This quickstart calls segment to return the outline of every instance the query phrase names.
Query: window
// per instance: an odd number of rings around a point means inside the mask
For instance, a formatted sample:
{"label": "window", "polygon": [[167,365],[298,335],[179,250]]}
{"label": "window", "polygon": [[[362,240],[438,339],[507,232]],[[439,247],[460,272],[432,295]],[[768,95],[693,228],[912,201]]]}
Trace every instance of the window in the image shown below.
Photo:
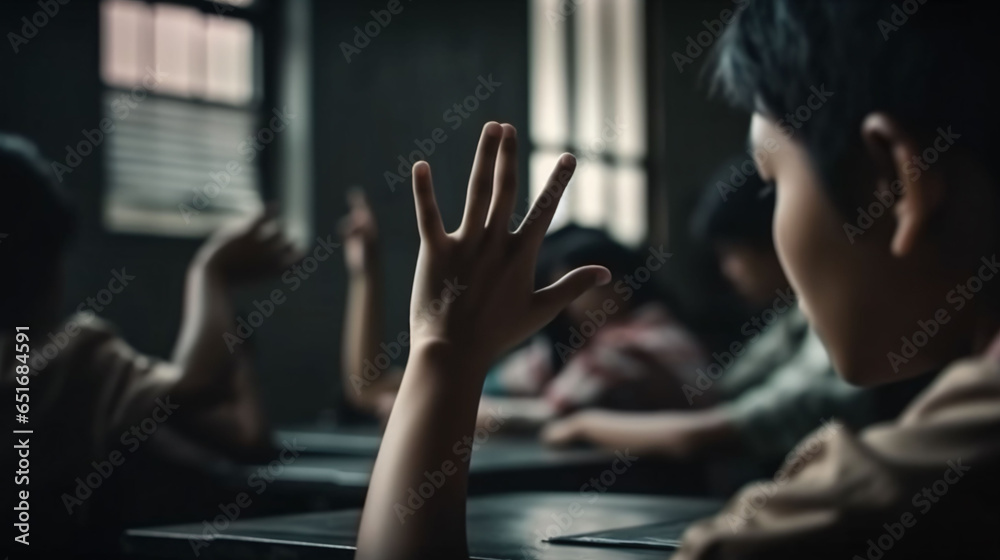
{"label": "window", "polygon": [[647,157],[644,0],[531,0],[530,68],[531,154],[529,161],[532,199],[538,194],[559,155],[567,151],[577,156],[578,168],[553,221],[553,230],[571,221],[581,225],[604,228],[622,243],[635,246],[645,240],[647,233]]}
{"label": "window", "polygon": [[175,4],[134,0],[103,0],[101,4],[102,32],[101,78],[104,84],[104,123],[111,122],[105,153],[106,185],[104,196],[104,223],[113,231],[199,237],[229,220],[261,209],[259,155],[262,148],[257,129],[261,116],[258,82],[255,28],[249,20],[239,16],[253,0]]}

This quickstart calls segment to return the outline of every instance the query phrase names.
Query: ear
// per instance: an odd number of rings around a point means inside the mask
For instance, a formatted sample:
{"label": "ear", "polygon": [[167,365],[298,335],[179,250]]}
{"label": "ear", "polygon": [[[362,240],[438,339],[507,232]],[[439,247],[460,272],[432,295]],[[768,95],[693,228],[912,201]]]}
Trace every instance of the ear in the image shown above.
{"label": "ear", "polygon": [[896,219],[896,227],[891,244],[892,254],[899,257],[909,254],[925,231],[930,218],[939,210],[945,195],[944,175],[923,160],[921,144],[892,117],[884,113],[877,112],[868,115],[862,123],[862,137],[875,171],[877,190],[881,200],[895,198],[892,209]]}

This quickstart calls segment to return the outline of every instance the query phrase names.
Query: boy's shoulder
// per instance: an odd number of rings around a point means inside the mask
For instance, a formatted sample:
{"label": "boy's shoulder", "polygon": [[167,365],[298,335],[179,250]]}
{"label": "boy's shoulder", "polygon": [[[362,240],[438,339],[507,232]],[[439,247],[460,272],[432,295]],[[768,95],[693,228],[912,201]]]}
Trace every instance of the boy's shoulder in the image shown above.
{"label": "boy's shoulder", "polygon": [[45,337],[45,343],[36,347],[31,367],[38,373],[50,372],[47,377],[53,374],[53,370],[72,369],[76,370],[93,362],[103,349],[114,345],[120,339],[117,329],[109,322],[92,313],[77,313],[67,318]]}
{"label": "boy's shoulder", "polygon": [[[906,425],[922,421],[941,414],[966,416],[970,415],[975,416],[982,412],[994,412],[1000,417],[1000,360],[988,354],[982,356],[967,358],[953,363],[913,402],[900,419],[900,425]],[[982,407],[991,403],[997,405],[994,411],[989,411],[990,406]]]}
{"label": "boy's shoulder", "polygon": [[[881,541],[882,527],[896,526],[902,518],[909,528],[917,517],[923,532],[907,532],[908,538],[891,543],[894,556],[910,558],[996,558],[998,544],[993,535],[1000,517],[991,507],[1000,492],[1000,481],[993,475],[1000,464],[1000,361],[987,355],[958,361],[946,369],[896,420],[870,427],[857,434],[836,422],[825,424],[795,448],[773,480],[747,486],[732,499],[720,515],[694,524],[685,535],[684,544],[674,558],[681,560],[706,559],[723,550],[740,551],[744,558],[849,558],[865,551],[865,542]],[[932,507],[942,512],[925,521],[920,517]],[[965,554],[966,549],[978,551],[976,555]],[[967,478],[966,472],[982,473]]]}
{"label": "boy's shoulder", "polygon": [[989,354],[960,360],[947,367],[932,384],[928,387],[910,404],[897,421],[870,428],[863,433],[863,438],[889,460],[921,464],[938,460],[942,462],[959,457],[996,463],[1000,455],[1000,362]]}
{"label": "boy's shoulder", "polygon": [[71,346],[73,350],[79,350],[93,349],[104,343],[119,337],[118,329],[110,322],[92,313],[77,313],[66,319],[62,325],[62,332],[56,335],[57,339],[64,334],[69,340],[66,346]]}

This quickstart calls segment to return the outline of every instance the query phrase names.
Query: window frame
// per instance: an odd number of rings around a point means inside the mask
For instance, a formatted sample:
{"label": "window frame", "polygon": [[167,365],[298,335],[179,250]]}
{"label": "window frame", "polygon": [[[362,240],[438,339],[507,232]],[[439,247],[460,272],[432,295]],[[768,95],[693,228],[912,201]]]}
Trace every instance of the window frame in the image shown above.
{"label": "window frame", "polygon": [[[620,8],[609,0],[585,2],[577,0],[529,0],[530,20],[545,15],[539,20],[529,21],[531,42],[537,34],[534,26],[539,25],[552,34],[562,36],[555,48],[562,56],[564,64],[556,70],[564,73],[565,84],[552,88],[565,93],[565,114],[556,119],[565,121],[565,134],[562,140],[539,139],[535,130],[531,131],[529,142],[529,162],[541,156],[551,157],[552,161],[563,152],[574,153],[579,161],[578,173],[571,183],[576,183],[587,165],[601,165],[598,175],[602,174],[599,206],[616,206],[618,202],[614,186],[621,186],[622,178],[637,171],[643,179],[642,204],[648,210],[637,217],[643,221],[640,236],[623,240],[615,230],[616,216],[611,212],[605,212],[599,224],[581,222],[578,218],[586,212],[581,207],[580,186],[567,192],[557,216],[555,229],[569,223],[601,228],[607,231],[616,239],[634,247],[649,241],[654,229],[649,210],[654,200],[653,178],[650,158],[652,133],[648,124],[652,115],[649,96],[652,79],[648,21],[651,0],[637,0],[639,18],[635,23],[634,30],[643,35],[639,45],[643,62],[636,69],[643,82],[637,90],[640,96],[638,111],[643,128],[640,134],[642,146],[640,155],[621,154],[619,148],[593,150],[590,146],[595,140],[588,130],[588,140],[582,140],[580,111],[581,99],[580,69],[581,49],[577,40],[580,35],[580,11],[587,9],[603,10],[601,17],[606,19],[611,11]],[[610,106],[616,105],[607,98],[617,101],[618,91],[596,94],[600,115],[614,120],[620,116]],[[617,68],[612,61],[607,48],[596,53],[601,57],[598,82],[616,78]],[[612,25],[602,29],[602,40],[610,44],[619,39],[621,30]],[[536,44],[530,50],[530,81],[535,81],[542,70],[536,68]],[[532,199],[543,186],[537,183],[544,171],[532,169]],[[531,83],[532,112],[538,111],[535,85]],[[538,123],[533,115],[532,124]],[[553,30],[554,25],[563,28]]]}

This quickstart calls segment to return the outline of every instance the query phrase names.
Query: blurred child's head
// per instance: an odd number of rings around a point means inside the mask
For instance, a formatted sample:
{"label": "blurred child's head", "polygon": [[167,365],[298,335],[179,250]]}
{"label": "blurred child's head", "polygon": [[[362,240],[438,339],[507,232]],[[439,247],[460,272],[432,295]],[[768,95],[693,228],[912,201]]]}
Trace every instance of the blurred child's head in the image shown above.
{"label": "blurred child's head", "polygon": [[592,314],[603,309],[616,309],[607,315],[610,323],[628,316],[629,311],[650,300],[659,297],[659,291],[651,279],[637,287],[624,285],[619,283],[626,275],[632,275],[645,264],[637,253],[617,242],[602,230],[569,225],[547,237],[540,256],[539,281],[549,283],[554,282],[570,271],[585,265],[601,265],[609,269],[613,279],[611,283],[591,290],[570,304],[565,313],[565,317],[574,324],[580,324],[588,320],[588,312]]}
{"label": "blurred child's head", "polygon": [[33,144],[20,137],[0,133],[0,187],[3,191],[3,202],[0,206],[0,294],[0,327],[31,326],[30,321],[49,319],[58,307],[62,251],[74,227],[74,215],[65,195],[56,185],[47,164]]}
{"label": "blurred child's head", "polygon": [[1000,218],[996,174],[990,165],[998,149],[998,108],[992,83],[998,47],[992,16],[980,10],[995,3],[963,2],[912,2],[907,13],[891,0],[751,0],[720,39],[714,65],[714,84],[731,102],[753,113],[749,140],[762,179],[776,183],[775,242],[779,258],[803,308],[827,346],[837,370],[848,380],[869,385],[927,372],[972,351],[997,329],[995,262]]}
{"label": "blurred child's head", "polygon": [[761,180],[748,156],[733,158],[717,170],[713,178],[705,187],[691,220],[692,233],[699,240],[711,244],[717,256],[722,273],[747,302],[755,306],[766,304],[774,298],[777,290],[786,288],[788,284],[776,255],[772,235],[772,222],[775,201],[773,191]]}

